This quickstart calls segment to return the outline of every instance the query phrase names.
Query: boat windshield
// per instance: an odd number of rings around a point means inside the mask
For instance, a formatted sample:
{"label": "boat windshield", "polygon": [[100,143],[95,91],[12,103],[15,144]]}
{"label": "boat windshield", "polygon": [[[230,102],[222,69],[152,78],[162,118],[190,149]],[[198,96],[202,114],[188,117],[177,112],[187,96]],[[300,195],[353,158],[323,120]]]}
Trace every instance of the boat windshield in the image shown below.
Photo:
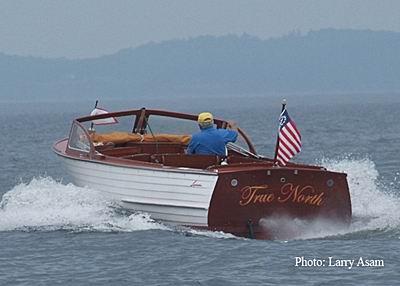
{"label": "boat windshield", "polygon": [[183,119],[169,117],[153,115],[149,116],[146,130],[149,135],[152,131],[155,134],[162,134],[160,133],[169,134],[178,134],[176,135],[186,134],[190,135],[196,132],[200,129],[198,127],[197,122]]}
{"label": "boat windshield", "polygon": [[75,123],[74,123],[72,127],[68,143],[68,147],[71,149],[83,152],[89,153],[90,151],[90,141],[87,135],[87,134],[82,127]]}
{"label": "boat windshield", "polygon": [[[187,120],[178,118],[174,118],[162,116],[153,115],[149,116],[146,130],[147,134],[151,134],[152,131],[154,135],[155,134],[165,134],[186,135],[192,135],[199,132],[199,127],[196,121]],[[244,149],[248,151],[248,146],[242,136],[238,136],[238,138],[235,144]]]}

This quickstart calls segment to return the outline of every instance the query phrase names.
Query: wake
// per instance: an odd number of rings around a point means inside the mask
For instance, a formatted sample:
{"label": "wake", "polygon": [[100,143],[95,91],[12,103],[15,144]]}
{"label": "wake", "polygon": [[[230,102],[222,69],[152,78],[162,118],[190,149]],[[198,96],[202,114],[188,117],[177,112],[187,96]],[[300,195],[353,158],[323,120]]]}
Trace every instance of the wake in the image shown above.
{"label": "wake", "polygon": [[129,232],[151,230],[161,230],[172,231],[185,236],[199,236],[218,239],[229,239],[237,237],[227,233],[167,226],[154,220],[147,213],[132,213],[122,209],[118,205],[107,198],[100,192],[87,188],[78,187],[72,184],[65,185],[49,177],[32,179],[29,183],[21,183],[3,195],[0,205],[0,231],[23,231],[27,232],[38,231],[56,231],[61,230],[73,232]]}
{"label": "wake", "polygon": [[[76,232],[88,231],[101,232],[128,232],[148,230],[164,230],[173,231],[188,236],[202,236],[219,239],[231,239],[236,237],[227,233],[176,228],[165,225],[150,218],[149,214],[137,213],[129,213],[120,209],[116,203],[111,201],[95,190],[77,187],[72,184],[65,185],[50,178],[33,178],[29,183],[20,183],[11,190],[4,194],[0,203],[0,231],[51,231],[64,230]],[[400,197],[395,188],[381,184],[378,179],[379,175],[374,162],[367,158],[361,159],[342,158],[337,160],[325,159],[318,163],[329,170],[347,173],[351,197],[353,217],[351,225],[347,228],[328,221],[318,220],[310,222],[282,217],[271,218],[263,222],[269,229],[277,228],[276,240],[286,236],[291,239],[319,239],[323,238],[346,239],[359,239],[380,236],[400,238]]]}
{"label": "wake", "polygon": [[14,230],[27,231],[39,230],[46,231],[62,230],[75,231],[91,231],[112,232],[119,231],[128,232],[141,230],[158,229],[166,229],[167,227],[154,221],[146,214],[134,214],[126,215],[116,210],[116,205],[109,201],[98,192],[89,189],[77,187],[71,184],[65,185],[48,178],[35,178],[28,184],[22,183],[16,186],[10,191],[4,194],[0,204],[0,231],[10,231]]}

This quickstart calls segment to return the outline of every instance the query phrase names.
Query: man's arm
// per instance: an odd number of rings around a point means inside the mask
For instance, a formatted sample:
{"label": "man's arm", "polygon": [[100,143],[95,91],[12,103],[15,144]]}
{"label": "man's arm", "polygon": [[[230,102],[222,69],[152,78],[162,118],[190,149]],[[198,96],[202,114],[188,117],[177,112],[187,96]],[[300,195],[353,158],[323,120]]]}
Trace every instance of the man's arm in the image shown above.
{"label": "man's arm", "polygon": [[229,121],[227,127],[231,130],[225,129],[226,133],[224,137],[225,137],[225,141],[226,143],[231,142],[236,142],[238,135],[238,128],[236,123],[232,121]]}
{"label": "man's arm", "polygon": [[188,145],[186,152],[188,154],[195,154],[195,150],[197,145],[196,141],[195,136],[192,136],[192,137]]}

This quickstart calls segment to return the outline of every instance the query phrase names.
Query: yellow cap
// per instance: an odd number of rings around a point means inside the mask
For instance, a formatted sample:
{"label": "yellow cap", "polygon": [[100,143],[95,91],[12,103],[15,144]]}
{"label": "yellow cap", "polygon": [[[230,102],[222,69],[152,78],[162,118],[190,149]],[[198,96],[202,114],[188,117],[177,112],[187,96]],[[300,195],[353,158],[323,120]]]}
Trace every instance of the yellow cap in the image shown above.
{"label": "yellow cap", "polygon": [[213,124],[213,115],[211,113],[207,112],[203,112],[198,115],[198,122],[200,125],[204,125]]}

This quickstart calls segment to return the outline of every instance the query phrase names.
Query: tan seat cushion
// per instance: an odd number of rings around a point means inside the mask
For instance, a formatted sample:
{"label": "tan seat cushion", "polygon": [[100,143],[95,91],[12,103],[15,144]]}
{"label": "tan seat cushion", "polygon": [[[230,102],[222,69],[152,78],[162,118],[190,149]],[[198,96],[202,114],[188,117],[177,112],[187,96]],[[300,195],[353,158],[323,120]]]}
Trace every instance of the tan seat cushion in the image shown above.
{"label": "tan seat cushion", "polygon": [[124,132],[113,132],[111,133],[95,133],[91,134],[91,138],[94,143],[107,142],[112,142],[116,144],[131,142],[167,142],[178,143],[186,145],[190,142],[192,136],[188,135],[162,134],[154,134],[154,136],[150,134],[146,134],[144,135],[132,133]]}

